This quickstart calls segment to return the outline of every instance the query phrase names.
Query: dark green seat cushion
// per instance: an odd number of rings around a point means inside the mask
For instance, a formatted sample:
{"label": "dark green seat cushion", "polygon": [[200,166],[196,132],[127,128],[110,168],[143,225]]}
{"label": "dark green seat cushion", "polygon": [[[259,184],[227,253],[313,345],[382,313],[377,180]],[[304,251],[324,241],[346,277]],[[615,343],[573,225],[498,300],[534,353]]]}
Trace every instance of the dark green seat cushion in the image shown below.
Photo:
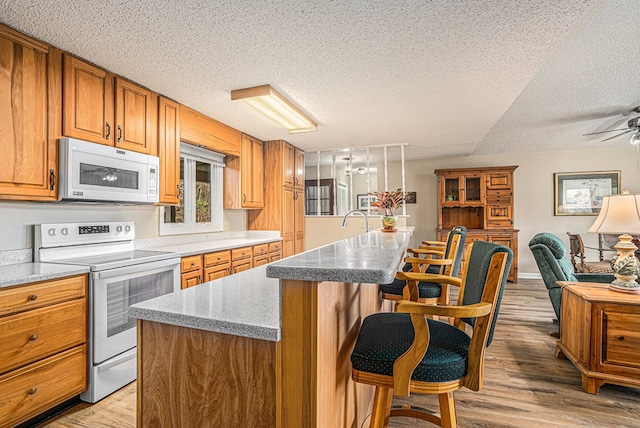
{"label": "dark green seat cushion", "polygon": [[[393,362],[410,347],[414,337],[414,331],[409,314],[387,313],[379,313],[368,316],[364,320],[357,341],[351,356],[352,365],[355,370],[389,376],[393,376]],[[443,322],[427,319],[430,332],[430,341],[426,354],[411,376],[413,380],[432,382],[444,382],[462,379],[467,373],[467,361],[470,338],[467,334],[457,328]]]}
{"label": "dark green seat cushion", "polygon": [[[418,282],[419,298],[435,298],[440,297],[441,293],[441,284],[437,283]],[[396,279],[390,284],[381,284],[380,289],[383,293],[397,295],[402,297],[404,285],[405,286],[407,281]]]}
{"label": "dark green seat cushion", "polygon": [[[436,298],[441,296],[441,284],[436,284],[419,282],[418,286],[419,290],[419,298]],[[380,289],[382,293],[402,296],[404,287],[407,281],[396,279],[391,284],[380,284]],[[426,273],[436,274],[440,274],[440,266],[436,265],[431,265],[426,268]],[[412,265],[409,263],[405,263],[402,269],[405,272],[410,272]]]}

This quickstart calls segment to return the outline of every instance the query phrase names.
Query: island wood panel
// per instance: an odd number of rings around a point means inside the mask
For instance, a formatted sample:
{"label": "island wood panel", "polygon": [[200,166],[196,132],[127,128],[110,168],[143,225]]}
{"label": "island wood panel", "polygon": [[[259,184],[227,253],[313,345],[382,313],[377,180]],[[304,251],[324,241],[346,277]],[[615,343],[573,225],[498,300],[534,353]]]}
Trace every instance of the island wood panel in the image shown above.
{"label": "island wood panel", "polygon": [[193,427],[204,426],[232,428],[259,427],[271,428],[277,425],[277,404],[278,342],[266,341],[147,321],[138,320],[138,336],[137,427]]}
{"label": "island wood panel", "polygon": [[355,385],[351,378],[350,355],[362,321],[366,315],[379,311],[381,303],[376,285],[324,282],[319,284],[315,282],[288,280],[282,280],[282,412],[282,427],[359,427],[370,410],[374,389],[365,385]]}

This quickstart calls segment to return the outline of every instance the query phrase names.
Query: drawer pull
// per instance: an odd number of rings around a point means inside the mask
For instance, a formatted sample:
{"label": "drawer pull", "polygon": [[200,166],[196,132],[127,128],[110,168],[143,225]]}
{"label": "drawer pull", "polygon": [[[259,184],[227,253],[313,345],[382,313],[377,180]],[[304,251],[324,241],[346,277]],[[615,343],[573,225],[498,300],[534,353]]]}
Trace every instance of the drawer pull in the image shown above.
{"label": "drawer pull", "polygon": [[33,395],[37,393],[38,389],[34,387],[34,388],[29,389],[28,393],[29,395]]}
{"label": "drawer pull", "polygon": [[191,265],[191,267],[194,267],[195,266],[195,262],[192,262]]}
{"label": "drawer pull", "polygon": [[217,257],[217,258],[218,263],[221,259],[220,257]]}
{"label": "drawer pull", "polygon": [[32,334],[29,338],[30,341],[37,341],[38,339],[38,334]]}
{"label": "drawer pull", "polygon": [[29,300],[33,301],[37,300],[38,296],[37,294],[33,294],[29,296]]}
{"label": "drawer pull", "polygon": [[626,339],[625,338],[624,336],[623,336],[621,336],[617,339],[621,341]]}

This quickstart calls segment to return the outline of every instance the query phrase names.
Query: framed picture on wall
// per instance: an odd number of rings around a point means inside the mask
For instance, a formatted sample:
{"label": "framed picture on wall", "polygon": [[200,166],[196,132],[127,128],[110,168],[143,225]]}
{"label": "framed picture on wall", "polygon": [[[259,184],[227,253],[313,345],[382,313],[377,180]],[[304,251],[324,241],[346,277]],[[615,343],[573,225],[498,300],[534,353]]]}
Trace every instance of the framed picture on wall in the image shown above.
{"label": "framed picture on wall", "polygon": [[600,211],[602,203],[602,197],[605,196],[620,193],[620,171],[604,171],[600,172],[588,172],[554,173],[554,215],[585,215],[596,216]]}
{"label": "framed picture on wall", "polygon": [[358,194],[357,197],[357,209],[362,211],[366,211],[370,209],[371,205],[370,204],[375,201],[375,196],[364,194]]}

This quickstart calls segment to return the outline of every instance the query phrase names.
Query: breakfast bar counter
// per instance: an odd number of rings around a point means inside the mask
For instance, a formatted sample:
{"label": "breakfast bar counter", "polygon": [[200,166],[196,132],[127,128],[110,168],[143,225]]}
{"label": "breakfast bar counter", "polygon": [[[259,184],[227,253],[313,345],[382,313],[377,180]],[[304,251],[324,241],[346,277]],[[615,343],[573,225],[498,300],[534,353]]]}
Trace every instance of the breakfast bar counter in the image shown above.
{"label": "breakfast bar counter", "polygon": [[138,426],[319,427],[360,426],[370,410],[374,388],[352,382],[349,358],[363,318],[368,314],[379,311],[382,303],[376,284],[392,282],[410,240],[411,232],[385,233],[374,231],[308,251],[264,266],[134,305],[129,313],[138,319]]}

